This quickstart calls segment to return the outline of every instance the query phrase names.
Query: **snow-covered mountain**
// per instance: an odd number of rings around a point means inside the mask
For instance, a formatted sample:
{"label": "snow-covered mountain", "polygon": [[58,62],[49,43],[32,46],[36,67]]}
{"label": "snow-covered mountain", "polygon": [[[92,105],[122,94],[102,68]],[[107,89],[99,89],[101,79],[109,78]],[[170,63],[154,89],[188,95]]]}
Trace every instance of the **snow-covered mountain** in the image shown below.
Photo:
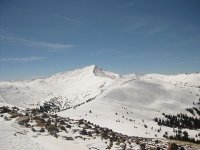
{"label": "snow-covered mountain", "polygon": [[[19,106],[25,107],[29,107],[32,105],[40,104],[51,99],[56,97],[60,101],[63,108],[66,107],[65,103],[69,103],[69,105],[73,105],[78,104],[87,100],[91,98],[94,98],[100,95],[106,90],[110,88],[119,88],[120,93],[125,89],[127,94],[134,95],[135,91],[140,99],[145,95],[147,98],[151,93],[155,97],[159,95],[163,95],[163,93],[157,93],[162,87],[164,92],[167,92],[169,86],[175,87],[172,89],[172,93],[176,90],[180,90],[180,86],[184,89],[194,87],[194,91],[198,93],[198,88],[200,85],[200,74],[196,73],[192,74],[166,75],[153,74],[139,75],[135,74],[125,75],[121,75],[103,70],[95,65],[91,65],[83,68],[72,71],[62,72],[46,78],[35,78],[31,80],[17,81],[6,81],[0,82],[0,101]],[[135,88],[130,91],[126,90],[130,88]],[[122,97],[123,93],[121,93],[118,98]],[[174,92],[175,96],[179,95]],[[153,92],[154,86],[156,88]],[[113,93],[112,89],[110,93]],[[145,93],[139,93],[143,91]],[[135,99],[139,99],[136,96]]]}
{"label": "snow-covered mountain", "polygon": [[103,71],[96,66],[92,65],[81,69],[56,74],[47,78],[41,79],[35,78],[29,81],[20,81],[4,82],[0,82],[0,101],[19,106],[25,107],[29,107],[33,105],[40,104],[53,98],[57,98],[59,100],[61,107],[65,108],[65,107],[74,105],[85,101],[91,98],[93,98],[99,95],[113,83],[115,79],[119,78],[118,74],[111,73],[109,72]]}
{"label": "snow-covered mountain", "polygon": [[[36,78],[29,81],[12,81],[0,82],[0,99],[1,105],[9,104],[26,108],[43,106],[44,103],[53,102],[61,111],[56,113],[60,116],[76,119],[84,119],[103,127],[107,127],[117,132],[131,136],[135,136],[155,138],[162,138],[167,133],[169,135],[176,135],[174,130],[179,129],[165,126],[160,126],[154,120],[156,117],[164,119],[163,113],[166,114],[176,115],[180,113],[186,114],[193,117],[200,118],[197,111],[192,114],[185,109],[194,107],[199,108],[200,92],[200,73],[187,74],[171,75],[148,74],[144,75],[133,74],[127,75],[121,75],[103,70],[94,64],[77,70],[60,73],[46,78],[40,79]],[[199,132],[199,130],[184,128],[183,130],[188,132],[190,138],[195,138],[196,140],[200,140],[200,136],[196,136]]]}
{"label": "snow-covered mountain", "polygon": [[[130,75],[126,75],[120,78],[115,79],[114,83],[103,93],[93,101],[77,108],[76,110],[69,110],[61,112],[60,111],[60,115],[78,118],[83,118],[90,121],[103,126],[108,127],[114,130],[131,136],[152,137],[152,138],[159,137],[161,138],[166,131],[173,134],[173,129],[166,127],[160,132],[154,132],[160,128],[153,120],[156,117],[163,117],[161,113],[172,114],[183,113],[191,115],[186,109],[187,108],[194,107],[194,103],[197,103],[199,100],[200,87],[199,89],[200,74],[196,74],[182,75],[177,75],[172,76],[152,74],[142,75],[138,75],[134,74]],[[191,137],[195,137],[198,131],[192,131]],[[179,83],[179,82],[186,83],[179,85],[173,83]],[[88,113],[91,109],[92,113]],[[143,127],[147,124],[147,128]]]}

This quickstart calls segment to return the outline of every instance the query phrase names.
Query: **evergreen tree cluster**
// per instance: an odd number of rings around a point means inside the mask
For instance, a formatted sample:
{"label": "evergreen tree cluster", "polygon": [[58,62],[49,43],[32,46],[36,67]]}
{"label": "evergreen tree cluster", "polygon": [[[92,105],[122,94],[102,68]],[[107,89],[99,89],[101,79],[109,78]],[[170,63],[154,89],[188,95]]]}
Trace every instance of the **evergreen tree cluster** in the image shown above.
{"label": "evergreen tree cluster", "polygon": [[200,110],[198,108],[194,107],[193,108],[200,117]]}
{"label": "evergreen tree cluster", "polygon": [[195,111],[197,115],[200,116],[200,110],[196,107],[192,107],[194,108],[186,108],[187,111],[191,113],[191,114],[195,116]]}
{"label": "evergreen tree cluster", "polygon": [[185,109],[189,112],[194,116],[195,116],[195,114],[193,108],[187,108]]}
{"label": "evergreen tree cluster", "polygon": [[173,128],[177,128],[181,129],[183,128],[192,129],[197,130],[195,129],[200,129],[200,118],[195,117],[191,117],[186,114],[182,114],[182,113],[176,115],[164,114],[163,112],[163,116],[164,115],[166,119],[156,118],[153,120],[158,123],[159,126],[161,126],[161,125]]}
{"label": "evergreen tree cluster", "polygon": [[200,144],[200,140],[195,140],[194,138],[190,138],[187,131],[183,131],[183,132],[180,130],[174,130],[175,133],[177,133],[173,136],[169,136],[169,138],[166,134],[162,136],[168,138],[172,140],[172,139],[177,140],[185,141],[189,142],[196,143]]}
{"label": "evergreen tree cluster", "polygon": [[[182,132],[182,130],[180,129],[186,128],[184,129],[199,130],[200,128],[200,98],[199,101],[197,103],[193,102],[194,107],[185,109],[193,115],[191,117],[190,115],[188,116],[187,114],[179,113],[175,115],[167,114],[163,113],[164,119],[158,118],[154,118],[154,121],[160,126],[165,126],[173,128],[178,128],[178,130],[174,129],[174,131],[172,131],[176,134],[174,135],[169,136],[167,132],[166,131],[163,137],[171,139],[186,141],[190,142],[199,143],[200,143],[200,140],[195,140],[194,138],[190,138],[186,130]],[[196,137],[200,137],[200,133],[196,135]]]}

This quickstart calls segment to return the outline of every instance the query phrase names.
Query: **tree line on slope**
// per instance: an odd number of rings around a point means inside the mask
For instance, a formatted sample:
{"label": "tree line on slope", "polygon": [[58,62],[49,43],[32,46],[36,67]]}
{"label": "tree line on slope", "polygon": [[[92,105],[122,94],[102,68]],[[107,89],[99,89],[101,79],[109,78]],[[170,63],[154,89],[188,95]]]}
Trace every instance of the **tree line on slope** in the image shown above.
{"label": "tree line on slope", "polygon": [[[168,135],[166,132],[163,136],[163,137],[173,139],[179,140],[192,142],[199,143],[200,143],[200,140],[195,140],[194,138],[190,138],[187,132],[188,131],[183,131],[182,133],[181,129],[185,129],[196,130],[200,129],[200,100],[199,98],[199,102],[195,103],[194,102],[192,103],[196,106],[194,107],[185,109],[192,114],[192,116],[186,115],[188,114],[179,113],[175,115],[168,114],[162,113],[162,114],[164,117],[164,119],[158,118],[159,117],[154,118],[154,121],[160,126],[165,126],[173,128],[177,128],[179,129],[177,130],[174,129],[175,135],[173,136],[168,136]],[[196,137],[200,137],[200,133],[196,135]]]}

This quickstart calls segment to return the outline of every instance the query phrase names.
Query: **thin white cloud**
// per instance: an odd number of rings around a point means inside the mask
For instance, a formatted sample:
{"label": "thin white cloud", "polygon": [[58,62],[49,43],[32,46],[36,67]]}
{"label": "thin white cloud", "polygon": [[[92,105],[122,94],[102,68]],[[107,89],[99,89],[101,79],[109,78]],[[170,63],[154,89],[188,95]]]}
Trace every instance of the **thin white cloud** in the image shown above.
{"label": "thin white cloud", "polygon": [[52,43],[43,42],[35,41],[27,39],[17,37],[12,35],[13,36],[8,35],[10,36],[6,35],[0,35],[0,39],[5,40],[12,42],[20,42],[24,44],[25,45],[32,46],[41,47],[48,48],[48,51],[52,51],[56,49],[66,49],[76,47],[75,45],[68,44]]}
{"label": "thin white cloud", "polygon": [[66,21],[78,24],[84,24],[84,23],[78,20],[74,19],[70,17],[60,15],[56,14],[52,14],[52,16],[57,18],[62,19]]}
{"label": "thin white cloud", "polygon": [[[49,15],[57,18],[62,19],[66,21],[78,24],[86,24],[84,23],[83,22],[76,19],[72,18],[68,16],[64,16],[59,14],[54,13],[56,14],[49,13],[45,13],[45,15]],[[38,11],[31,9],[18,8],[18,11],[29,12],[31,12],[39,15]]]}
{"label": "thin white cloud", "polygon": [[147,34],[152,35],[153,35],[166,30],[168,27],[169,26],[158,26],[148,31]]}
{"label": "thin white cloud", "polygon": [[71,48],[76,47],[74,45],[64,44],[57,43],[53,43],[39,42],[32,42],[33,45],[46,47],[56,49],[60,49]]}
{"label": "thin white cloud", "polygon": [[168,29],[168,26],[167,25],[163,26],[159,25],[161,26],[157,25],[152,25],[155,27],[149,27],[151,26],[146,23],[141,22],[137,22],[133,24],[125,30],[127,31],[128,31],[128,32],[132,30],[133,31],[135,31],[143,33],[147,35],[154,35],[158,33],[162,32]]}
{"label": "thin white cloud", "polygon": [[166,23],[159,18],[129,18],[129,20],[127,20],[128,24],[124,29],[125,32],[132,32],[130,31],[141,33],[145,35],[154,35],[158,33],[160,33],[167,30],[168,29],[170,29],[170,25],[167,23]]}
{"label": "thin white cloud", "polygon": [[0,62],[21,62],[34,61],[46,59],[43,57],[13,57],[11,58],[0,58]]}

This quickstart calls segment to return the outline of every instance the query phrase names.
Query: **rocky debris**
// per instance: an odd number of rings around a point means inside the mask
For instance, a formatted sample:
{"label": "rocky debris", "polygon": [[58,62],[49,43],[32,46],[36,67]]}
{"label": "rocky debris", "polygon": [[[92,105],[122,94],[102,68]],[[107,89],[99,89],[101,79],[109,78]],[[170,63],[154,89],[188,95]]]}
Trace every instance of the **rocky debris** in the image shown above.
{"label": "rocky debris", "polygon": [[62,125],[58,127],[61,128],[59,129],[66,131],[66,128]]}
{"label": "rocky debris", "polygon": [[45,125],[46,129],[51,125],[51,120],[49,118],[46,123],[46,127]]}
{"label": "rocky debris", "polygon": [[[28,112],[29,116],[31,115],[32,116],[38,116],[42,113],[38,108],[34,108],[29,111],[31,112]],[[27,111],[27,110],[26,109],[26,111]]]}
{"label": "rocky debris", "polygon": [[56,135],[59,131],[58,127],[55,126],[55,125],[51,125],[46,129],[48,129],[48,133],[49,131],[51,135]]}
{"label": "rocky debris", "polygon": [[25,111],[25,115],[27,116],[31,116],[29,115],[32,114],[32,110],[29,108],[28,107]]}
{"label": "rocky debris", "polygon": [[178,150],[178,145],[175,143],[169,143],[168,148],[167,150]]}
{"label": "rocky debris", "polygon": [[[21,125],[25,125],[25,126],[30,128],[34,132],[48,132],[53,136],[57,138],[61,137],[67,140],[75,140],[78,138],[84,140],[99,138],[106,141],[107,146],[106,149],[111,149],[114,147],[125,150],[126,149],[132,149],[132,144],[137,144],[140,149],[143,150],[165,150],[168,148],[168,150],[177,150],[177,146],[180,150],[184,150],[184,148],[179,146],[174,143],[170,143],[168,147],[167,143],[166,140],[155,139],[147,138],[143,138],[131,136],[124,135],[120,133],[115,132],[112,130],[92,123],[83,119],[77,120],[66,118],[61,117],[56,114],[54,115],[46,113],[48,112],[41,113],[41,111],[37,109],[30,109],[24,113],[23,112],[20,116],[16,110],[14,110],[9,112],[10,109],[5,107],[6,111],[10,115],[4,114],[4,118],[5,117],[12,119],[8,116],[12,116],[14,112],[16,116],[16,118],[15,116],[17,122]],[[74,133],[74,137],[69,136],[69,133]],[[67,134],[64,137],[63,134]],[[29,123],[30,119],[32,121]],[[5,111],[1,111],[4,112],[5,114]]]}
{"label": "rocky debris", "polygon": [[45,132],[45,129],[43,128],[41,128],[40,132]]}
{"label": "rocky debris", "polygon": [[4,116],[4,120],[9,121],[12,119],[6,116]]}
{"label": "rocky debris", "polygon": [[126,144],[124,143],[120,143],[120,145],[119,146],[124,149],[126,148]]}
{"label": "rocky debris", "polygon": [[30,129],[34,132],[36,132],[36,129],[33,127]]}
{"label": "rocky debris", "polygon": [[66,140],[73,141],[75,140],[71,137],[66,136],[64,137]]}
{"label": "rocky debris", "polygon": [[31,126],[31,125],[27,123],[25,126],[28,128],[32,127]]}
{"label": "rocky debris", "polygon": [[87,135],[87,131],[84,129],[79,132],[81,135]]}
{"label": "rocky debris", "polygon": [[9,114],[12,116],[9,118],[15,118],[19,116],[19,115],[21,115],[16,112],[10,112]]}
{"label": "rocky debris", "polygon": [[67,124],[66,123],[66,128],[71,128],[71,125]]}
{"label": "rocky debris", "polygon": [[52,118],[57,118],[57,114],[53,114],[55,115],[51,115]]}
{"label": "rocky debris", "polygon": [[141,150],[145,150],[145,144],[143,142],[141,145],[140,143]]}
{"label": "rocky debris", "polygon": [[39,116],[35,116],[34,118],[35,122],[36,120],[37,126],[44,127],[45,127],[46,123],[46,121],[42,118]]}
{"label": "rocky debris", "polygon": [[43,113],[41,117],[44,118],[49,118],[49,115],[46,113],[44,113],[44,115]]}
{"label": "rocky debris", "polygon": [[21,116],[15,120],[19,123],[18,124],[22,125],[26,125],[30,120],[31,119],[27,116]]}
{"label": "rocky debris", "polygon": [[12,111],[8,108],[10,107],[4,106],[2,107],[0,107],[0,113],[7,113]]}
{"label": "rocky debris", "polygon": [[185,150],[185,148],[176,144],[177,143],[169,143],[168,145],[168,149],[166,150]]}
{"label": "rocky debris", "polygon": [[185,150],[185,148],[184,147],[180,147],[180,150]]}
{"label": "rocky debris", "polygon": [[60,120],[60,124],[63,125],[65,125],[66,124],[64,120]]}

